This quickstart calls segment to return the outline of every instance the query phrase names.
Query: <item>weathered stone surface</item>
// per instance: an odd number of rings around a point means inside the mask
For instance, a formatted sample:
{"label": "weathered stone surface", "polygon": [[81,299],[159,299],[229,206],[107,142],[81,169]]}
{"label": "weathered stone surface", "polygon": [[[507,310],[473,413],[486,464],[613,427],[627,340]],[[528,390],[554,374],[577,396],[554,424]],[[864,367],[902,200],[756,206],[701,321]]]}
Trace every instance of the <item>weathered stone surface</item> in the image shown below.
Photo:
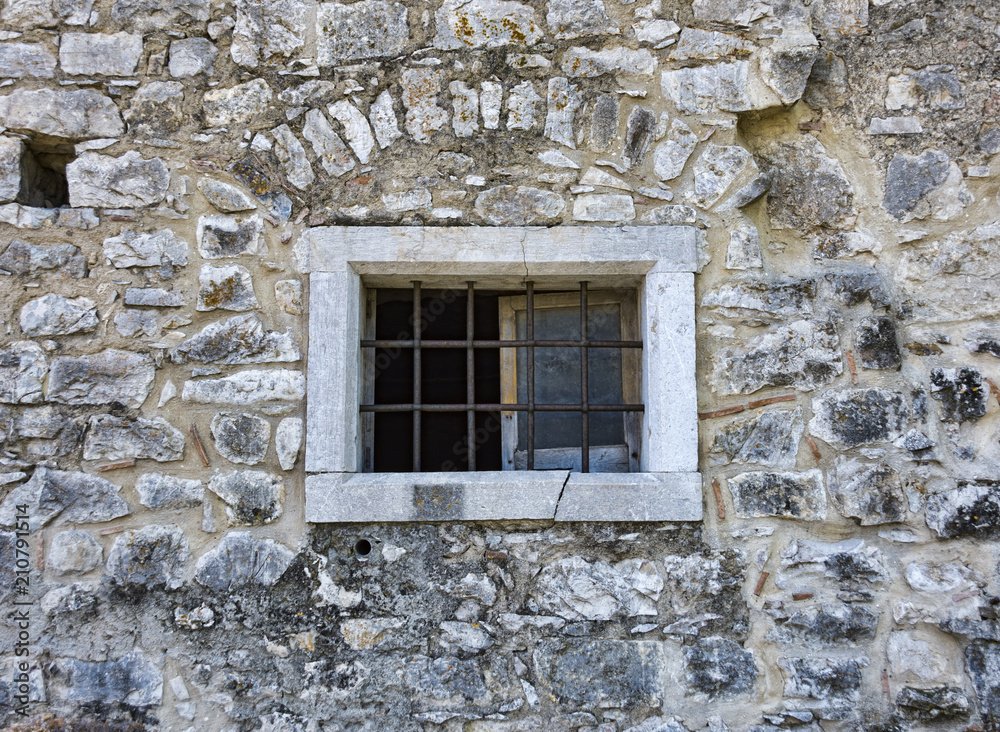
{"label": "weathered stone surface", "polygon": [[886,176],[886,190],[882,205],[890,214],[901,221],[905,221],[926,215],[929,204],[918,210],[918,204],[926,200],[927,194],[947,181],[951,161],[947,154],[939,150],[928,150],[917,156],[904,153],[897,153],[889,164]]}
{"label": "weathered stone surface", "polygon": [[282,166],[287,180],[294,186],[300,190],[306,190],[315,181],[315,176],[306,154],[305,149],[286,123],[272,130],[275,140],[274,150]]}
{"label": "weathered stone surface", "polygon": [[900,690],[894,702],[908,718],[924,721],[940,721],[966,719],[971,713],[971,704],[969,698],[960,687],[943,687],[923,688],[905,687]]}
{"label": "weathered stone surface", "polygon": [[251,81],[231,87],[211,90],[206,92],[203,99],[203,105],[206,123],[211,126],[223,126],[233,124],[246,124],[256,121],[266,113],[273,100],[274,94],[270,87],[264,79],[258,78]]}
{"label": "weathered stone surface", "polygon": [[544,131],[545,137],[575,150],[574,116],[583,101],[578,86],[569,83],[565,77],[554,77],[549,79],[548,88],[548,110],[546,118]]}
{"label": "weathered stone surface", "polygon": [[930,495],[927,500],[926,515],[926,524],[941,538],[951,538],[967,536],[985,539],[994,539],[1000,536],[1000,485],[993,481],[980,481],[966,482],[962,481],[955,490]]}
{"label": "weathered stone surface", "polygon": [[284,470],[291,470],[295,465],[302,440],[303,432],[303,419],[296,417],[290,417],[281,420],[276,430],[275,441],[276,450],[280,466]]}
{"label": "weathered stone surface", "polygon": [[53,78],[57,61],[46,45],[39,43],[0,43],[0,77],[11,78],[22,78],[28,76],[39,78]]}
{"label": "weathered stone surface", "polygon": [[634,50],[620,45],[599,50],[594,50],[584,47],[571,47],[564,53],[561,68],[562,72],[570,77],[593,78],[613,73],[631,74],[645,76],[651,75],[656,70],[656,60],[647,49]]}
{"label": "weathered stone surface", "polygon": [[823,520],[826,514],[826,494],[823,487],[822,471],[815,469],[802,473],[786,472],[782,473],[760,472],[745,473],[729,478],[728,485],[732,495],[736,514],[743,518],[778,516],[808,520]]}
{"label": "weathered stone surface", "polygon": [[402,669],[401,677],[407,686],[422,697],[432,700],[438,704],[454,703],[463,704],[474,702],[482,703],[490,699],[490,693],[486,686],[481,666],[475,659],[463,660],[453,656],[444,656],[432,659],[421,654],[407,659]]}
{"label": "weathered stone surface", "polygon": [[264,230],[264,223],[261,215],[254,215],[241,219],[235,216],[217,215],[199,216],[197,232],[197,245],[199,253],[206,259],[216,259],[246,255],[265,254],[267,249],[263,234]]}
{"label": "weathered stone surface", "polygon": [[353,4],[333,3],[320,3],[318,11],[318,61],[321,66],[335,66],[346,62],[374,58],[398,56],[405,52],[409,40],[408,11],[402,3],[382,0],[362,0]]}
{"label": "weathered stone surface", "polygon": [[479,130],[478,118],[480,105],[478,92],[473,88],[460,81],[453,81],[448,84],[451,95],[453,108],[452,121],[454,131],[457,137],[466,138],[474,136]]}
{"label": "weathered stone surface", "polygon": [[305,397],[305,385],[304,376],[301,372],[281,369],[267,371],[249,370],[218,379],[204,379],[185,382],[182,393],[183,400],[199,403],[248,404],[264,401],[299,401]]}
{"label": "weathered stone surface", "polygon": [[89,90],[61,91],[42,89],[35,91],[19,90],[0,98],[0,123],[9,129],[28,134],[35,133],[73,140],[120,137],[125,129],[117,105],[108,97]]}
{"label": "weathered stone surface", "polygon": [[28,337],[37,337],[92,332],[99,323],[96,307],[93,301],[85,297],[69,298],[54,294],[47,294],[29,301],[21,308],[19,319],[21,330]]}
{"label": "weathered stone surface", "polygon": [[902,522],[906,516],[905,508],[906,504],[901,480],[898,473],[888,464],[867,465],[858,461],[840,457],[835,464],[835,469],[828,476],[828,488],[832,499],[839,512],[844,516],[858,518],[863,526]]}
{"label": "weathered stone surface", "polygon": [[839,338],[832,322],[800,320],[751,340],[746,349],[721,348],[714,357],[713,386],[724,393],[751,393],[767,386],[793,386],[797,389],[807,391],[830,382],[843,371]]}
{"label": "weathered stone surface", "polygon": [[141,335],[145,336],[154,337],[159,334],[159,319],[155,313],[133,310],[123,310],[115,314],[114,321],[115,328],[119,335],[128,338],[133,338]]}
{"label": "weathered stone surface", "polygon": [[984,383],[981,372],[977,369],[969,367],[961,367],[956,369],[933,369],[930,376],[932,397],[941,403],[941,421],[960,423],[979,420],[986,413],[989,389]]}
{"label": "weathered stone surface", "polygon": [[669,59],[673,61],[714,61],[749,55],[755,48],[753,43],[737,35],[698,28],[689,27],[682,30],[678,41],[669,54]]}
{"label": "weathered stone surface", "polygon": [[831,710],[851,710],[861,697],[862,668],[868,663],[865,658],[847,660],[822,658],[779,658],[778,663],[784,675],[784,694],[786,698],[806,700],[805,706],[815,708],[825,707]]}
{"label": "weathered stone surface", "polygon": [[758,229],[749,219],[741,218],[731,227],[730,238],[726,253],[726,268],[730,270],[760,269],[763,265],[763,260]]}
{"label": "weathered stone surface", "polygon": [[143,159],[139,152],[132,150],[117,158],[90,152],[84,153],[67,165],[66,174],[69,188],[70,204],[75,207],[91,206],[101,208],[131,208],[147,206],[160,202],[165,198],[170,178],[168,166],[159,158]]}
{"label": "weathered stone surface", "polygon": [[[324,114],[319,110],[313,109],[306,113],[306,120],[303,130],[303,135],[311,144],[316,155],[324,169],[333,176],[339,177],[353,169],[356,165],[346,145],[338,134],[332,128]],[[376,127],[376,137],[380,129]]]}
{"label": "weathered stone surface", "polygon": [[[964,344],[970,353],[987,354],[1000,359],[1000,331],[990,329],[986,329],[968,333],[964,339]],[[3,258],[0,256],[0,268],[3,268]]]}
{"label": "weathered stone surface", "polygon": [[[398,121],[394,108],[394,102],[389,90],[383,90],[372,104],[370,108],[369,119],[380,148],[384,150],[404,135],[398,128]],[[483,98],[482,102],[484,121],[488,129],[496,129],[496,125],[489,127],[490,119],[487,115],[488,111],[489,86],[500,86],[485,81],[482,85],[483,91]],[[499,99],[497,99],[497,109],[499,109]],[[317,156],[321,155],[317,148]]]}
{"label": "weathered stone surface", "polygon": [[705,294],[700,306],[711,309],[730,318],[743,318],[754,324],[776,320],[808,316],[812,314],[812,303],[816,295],[816,282],[812,279],[789,279],[770,282],[751,280],[723,285]]}
{"label": "weathered stone surface", "polygon": [[634,199],[630,195],[612,194],[585,194],[577,196],[574,200],[572,219],[579,221],[608,222],[625,222],[632,221],[635,217]]}
{"label": "weathered stone surface", "polygon": [[170,42],[169,53],[169,72],[172,78],[189,78],[202,73],[212,76],[214,60],[217,52],[216,46],[206,38],[191,37]]}
{"label": "weathered stone surface", "polygon": [[663,697],[660,673],[667,660],[668,652],[663,644],[650,641],[630,641],[569,639],[565,640],[544,640],[537,645],[533,653],[535,667],[541,687],[558,703],[567,708],[659,706]]}
{"label": "weathered stone surface", "polygon": [[128,531],[116,538],[108,557],[106,568],[107,573],[116,584],[124,586],[136,586],[152,589],[160,587],[170,590],[179,588],[183,582],[182,573],[190,555],[186,538],[178,526],[150,525],[137,530]]}
{"label": "weathered stone surface", "polygon": [[506,107],[508,114],[506,125],[508,130],[531,130],[536,123],[535,112],[536,103],[543,99],[536,92],[533,84],[529,81],[524,81],[512,88],[508,94],[506,102]]}
{"label": "weathered stone surface", "polygon": [[136,650],[123,655],[119,660],[92,662],[69,658],[58,659],[55,664],[58,675],[66,681],[66,701],[79,703],[124,704],[137,708],[158,707],[162,701],[163,675],[151,659],[141,651]]}
{"label": "weathered stone surface", "polygon": [[208,325],[199,333],[186,340],[170,352],[171,358],[175,363],[193,362],[223,364],[248,364],[278,362],[293,362],[301,359],[301,353],[289,332],[266,331],[262,322],[257,315],[252,313],[236,316]]}
{"label": "weathered stone surface", "polygon": [[832,272],[823,276],[830,284],[833,298],[845,305],[853,307],[867,301],[875,308],[886,308],[890,306],[891,302],[887,287],[878,272],[872,268],[867,270]]}
{"label": "weathered stone surface", "polygon": [[160,288],[131,288],[126,288],[124,300],[126,305],[142,307],[180,307],[184,305],[183,295],[179,292],[170,291]]}
{"label": "weathered stone surface", "polygon": [[819,33],[825,38],[835,38],[839,36],[853,36],[863,34],[868,24],[869,16],[869,4],[864,0],[825,0],[810,8],[813,21]]}
{"label": "weathered stone surface", "polygon": [[243,587],[269,587],[279,579],[291,563],[295,553],[286,547],[270,539],[257,538],[247,532],[238,531],[227,533],[218,546],[200,557],[197,563],[195,579],[204,586],[216,592],[231,592]]}
{"label": "weathered stone surface", "polygon": [[265,458],[270,438],[271,427],[268,421],[255,415],[239,413],[235,414],[219,413],[212,418],[211,429],[217,451],[230,462],[251,465],[259,464]]}
{"label": "weathered stone surface", "polygon": [[874,369],[898,369],[901,364],[901,356],[897,342],[895,325],[891,319],[886,317],[869,317],[861,320],[855,328],[854,341],[861,365],[865,368]]}
{"label": "weathered stone surface", "polygon": [[[351,148],[362,164],[368,163],[375,145],[375,140],[373,136],[367,119],[355,106],[345,100],[341,100],[329,106],[328,110],[331,116],[343,125],[345,135]],[[420,116],[425,112],[434,113],[428,108],[434,106],[433,100],[417,96],[418,102],[415,107],[415,115]],[[437,122],[431,122],[431,127]],[[425,128],[422,132],[429,132]],[[422,89],[421,92],[430,90]]]}
{"label": "weathered stone surface", "polygon": [[455,652],[474,653],[490,647],[494,644],[493,638],[478,624],[450,621],[440,623],[441,632],[438,639],[445,652]]}
{"label": "weathered stone surface", "polygon": [[226,511],[230,525],[243,525],[252,526],[270,523],[281,516],[284,496],[284,483],[282,477],[261,471],[246,470],[214,476],[207,487],[226,503]]}
{"label": "weathered stone surface", "polygon": [[806,232],[816,227],[851,228],[858,214],[854,204],[854,190],[839,162],[828,156],[822,144],[813,137],[807,136],[792,142],[773,143],[764,147],[761,154],[766,162],[765,169],[772,181],[768,202],[768,212],[775,228],[790,228]]}
{"label": "weathered stone surface", "polygon": [[171,29],[184,22],[198,21],[203,23],[210,18],[210,0],[115,0],[111,13],[112,19],[117,23],[121,23],[138,30]]}
{"label": "weathered stone surface", "polygon": [[850,389],[830,391],[813,399],[813,417],[809,424],[810,433],[834,446],[845,448],[891,441],[901,437],[910,416],[910,410],[905,398],[901,393],[879,388],[864,389]]}
{"label": "weathered stone surface", "polygon": [[695,19],[741,27],[749,27],[752,22],[766,16],[772,8],[769,4],[760,0],[754,0],[748,3],[743,0],[694,0],[692,7]]}
{"label": "weathered stone surface", "polygon": [[820,48],[817,53],[802,98],[813,109],[835,108],[844,104],[847,100],[849,90],[846,65],[844,60],[825,48]]}
{"label": "weathered stone surface", "polygon": [[793,468],[804,425],[801,420],[801,407],[793,410],[775,410],[765,411],[749,419],[740,420],[724,427],[717,432],[712,446],[710,460],[715,465],[731,463],[754,463],[785,470]]}
{"label": "weathered stone surface", "polygon": [[957,73],[953,66],[941,65],[931,65],[919,70],[910,70],[906,73],[888,77],[888,92],[885,99],[885,107],[890,110],[911,109],[923,104],[933,109],[944,110],[960,109],[965,107],[964,92]]}
{"label": "weathered stone surface", "polygon": [[16,525],[17,505],[28,504],[28,520],[33,532],[57,518],[57,524],[74,523],[101,523],[130,514],[129,506],[118,494],[121,488],[106,480],[83,472],[51,470],[44,467],[37,467],[30,480],[17,486],[8,493],[0,505],[0,526],[11,527]]}
{"label": "weathered stone surface", "polygon": [[832,606],[818,606],[796,611],[789,616],[776,618],[776,626],[768,635],[768,639],[776,641],[786,646],[799,647],[806,644],[824,647],[837,647],[846,643],[852,646],[874,639],[878,622],[878,615],[866,608],[854,605],[837,604]]}
{"label": "weathered stone surface", "polygon": [[48,370],[48,364],[41,347],[31,341],[21,341],[10,344],[7,348],[0,349],[0,403],[11,404],[30,404],[42,401],[42,385]]}
{"label": "weathered stone surface", "polygon": [[237,64],[253,68],[260,63],[270,63],[287,56],[304,46],[310,5],[302,0],[236,0],[236,20],[230,52],[233,59]]}
{"label": "weathered stone surface", "polygon": [[59,575],[87,573],[97,567],[103,561],[103,549],[89,532],[81,530],[70,530],[56,534],[53,538],[47,554],[47,566]]}
{"label": "weathered stone surface", "polygon": [[680,176],[698,141],[697,137],[686,123],[678,117],[672,121],[668,139],[656,147],[654,154],[654,171],[657,177],[663,180],[672,180]]}
{"label": "weathered stone surface", "polygon": [[546,21],[550,32],[556,39],[563,40],[595,35],[619,35],[620,27],[607,15],[604,0],[549,0]]}
{"label": "weathered stone surface", "polygon": [[408,133],[419,143],[429,143],[433,134],[448,124],[449,114],[437,104],[443,76],[441,71],[424,68],[408,68],[403,71],[401,83],[403,92],[402,97],[403,104],[406,109],[405,126]]}
{"label": "weathered stone surface", "polygon": [[475,205],[476,212],[492,226],[516,226],[549,223],[561,215],[565,207],[565,203],[562,197],[552,192],[530,187],[505,185],[489,189],[478,194]]}
{"label": "weathered stone surface", "polygon": [[993,317],[996,308],[991,304],[1000,296],[1000,262],[995,255],[1000,242],[1000,224],[993,223],[968,231],[959,231],[929,242],[916,244],[906,249],[895,272],[896,280],[910,298],[909,303],[920,317],[931,322],[959,320],[964,321]]}
{"label": "weathered stone surface", "polygon": [[588,562],[580,557],[569,557],[544,567],[535,581],[531,595],[540,610],[547,614],[553,614],[571,620],[609,620],[613,618],[657,615],[656,602],[663,587],[663,582],[652,563],[644,560],[627,560],[612,566],[602,561]]}
{"label": "weathered stone surface", "polygon": [[274,291],[275,293],[275,300],[281,310],[286,313],[294,315],[300,315],[304,313],[302,297],[303,291],[301,280],[281,280],[275,283]]}
{"label": "weathered stone surface", "polygon": [[683,647],[686,680],[689,687],[696,692],[707,694],[710,699],[735,696],[753,691],[758,669],[752,651],[743,649],[740,645],[729,639],[718,637],[711,637],[698,640],[694,646]]}
{"label": "weathered stone surface", "polygon": [[965,649],[966,670],[972,679],[973,685],[979,704],[979,712],[987,728],[996,726],[1000,721],[1000,644],[994,643],[974,642]]}
{"label": "weathered stone surface", "polygon": [[115,461],[150,458],[160,462],[182,459],[185,440],[184,435],[160,416],[152,419],[120,417],[109,415],[98,415],[90,418],[89,427],[84,445],[83,456],[85,460],[102,460]]}
{"label": "weathered stone surface", "polygon": [[121,32],[114,34],[86,33],[64,33],[60,36],[59,57],[61,68],[65,73],[79,75],[88,75],[127,76],[135,73],[142,51],[142,35]]}
{"label": "weathered stone surface", "polygon": [[541,39],[542,31],[537,22],[535,10],[529,5],[507,0],[446,0],[435,13],[435,25],[437,34],[434,40],[434,47],[444,50],[451,50],[471,48],[493,48],[514,45],[533,45]]}
{"label": "weathered stone surface", "polygon": [[290,218],[292,209],[291,199],[270,181],[267,174],[255,163],[252,157],[248,157],[242,160],[232,163],[228,168],[236,180],[244,184],[258,200],[264,204],[272,216],[279,220],[286,221]]}
{"label": "weathered stone surface", "polygon": [[153,81],[143,85],[136,91],[124,116],[129,125],[129,131],[141,135],[168,135],[180,129],[186,120],[183,111],[184,86],[179,82],[165,82]]}
{"label": "weathered stone surface", "polygon": [[[781,105],[791,105],[802,98],[820,47],[816,38],[805,26],[786,30],[768,46],[761,49],[757,55],[757,71],[761,82],[773,91]],[[770,106],[764,100],[764,95],[760,94],[759,106]]]}
{"label": "weathered stone surface", "polygon": [[259,306],[253,287],[253,281],[249,270],[241,265],[231,265],[216,267],[207,264],[202,266],[199,277],[199,288],[196,309],[200,311],[209,311],[219,309],[234,311],[244,311],[256,308]]}
{"label": "weathered stone surface", "polygon": [[884,581],[887,577],[883,556],[877,548],[868,546],[860,538],[834,543],[824,543],[798,539],[791,541],[786,549],[781,552],[783,567],[801,566],[808,571],[821,571],[823,576],[842,582],[858,583],[862,582],[875,583]]}
{"label": "weathered stone surface", "polygon": [[65,244],[50,246],[39,246],[14,239],[0,256],[0,269],[12,274],[31,277],[36,276],[47,270],[59,270],[59,274],[76,279],[86,277],[88,271],[86,259],[78,247],[70,244]]}
{"label": "weathered stone surface", "polygon": [[665,71],[661,75],[661,85],[663,93],[682,114],[706,114],[718,111],[741,112],[754,108],[747,91],[748,79],[748,61],[736,61],[731,63],[722,63]]}
{"label": "weathered stone surface", "polygon": [[198,181],[198,188],[209,202],[217,209],[225,213],[231,213],[256,209],[257,205],[253,198],[239,188],[225,182],[208,179],[203,179]]}
{"label": "weathered stone surface", "polygon": [[711,208],[721,201],[730,191],[735,192],[739,191],[756,179],[760,172],[750,153],[740,146],[723,146],[710,144],[705,147],[694,167],[694,191],[688,198],[703,208]]}
{"label": "weathered stone surface", "polygon": [[140,407],[150,391],[155,372],[150,356],[114,349],[107,349],[96,354],[76,357],[60,356],[52,359],[47,396],[47,400],[67,404],[85,404],[106,405],[112,402],[118,402],[130,408]]}
{"label": "weathered stone surface", "polygon": [[154,233],[141,233],[125,230],[119,236],[105,239],[103,243],[103,252],[107,262],[119,268],[132,267],[155,267],[168,266],[181,267],[187,264],[189,248],[187,242],[177,237],[170,228]]}
{"label": "weathered stone surface", "polygon": [[617,137],[620,102],[616,95],[602,94],[596,99],[591,113],[588,134],[588,143],[591,148],[598,151],[608,150]]}
{"label": "weathered stone surface", "polygon": [[135,489],[142,505],[155,509],[175,509],[193,507],[202,503],[204,496],[204,488],[201,480],[185,479],[158,473],[145,473],[136,480]]}
{"label": "weathered stone surface", "polygon": [[644,159],[656,131],[657,118],[653,111],[636,105],[630,114],[627,122],[625,144],[622,153],[622,160],[628,168],[640,165]]}
{"label": "weathered stone surface", "polygon": [[51,27],[61,22],[71,25],[80,26],[89,23],[94,0],[7,0],[0,16],[5,23],[26,30]]}

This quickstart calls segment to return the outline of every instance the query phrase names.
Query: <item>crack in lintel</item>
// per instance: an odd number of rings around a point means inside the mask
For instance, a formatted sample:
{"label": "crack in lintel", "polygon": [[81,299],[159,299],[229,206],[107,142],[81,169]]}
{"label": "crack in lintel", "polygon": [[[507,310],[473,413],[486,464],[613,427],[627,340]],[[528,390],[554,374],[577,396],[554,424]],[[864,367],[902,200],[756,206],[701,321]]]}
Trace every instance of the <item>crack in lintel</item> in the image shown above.
{"label": "crack in lintel", "polygon": [[570,471],[567,471],[566,475],[557,498],[552,519],[555,521],[558,514],[559,507],[564,493],[572,474]]}

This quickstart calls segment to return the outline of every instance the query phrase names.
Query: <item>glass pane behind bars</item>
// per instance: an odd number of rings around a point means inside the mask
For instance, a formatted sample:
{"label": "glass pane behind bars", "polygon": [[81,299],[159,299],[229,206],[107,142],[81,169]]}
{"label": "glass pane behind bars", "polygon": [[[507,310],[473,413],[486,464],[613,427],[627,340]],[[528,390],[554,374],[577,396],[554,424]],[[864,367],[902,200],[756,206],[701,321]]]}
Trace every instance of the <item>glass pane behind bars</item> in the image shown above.
{"label": "glass pane behind bars", "polygon": [[[580,348],[535,348],[535,404],[579,404],[581,400]],[[590,348],[588,356],[588,390],[590,403],[622,403],[622,358],[620,348]],[[582,417],[580,413],[535,412],[535,449],[581,447]],[[536,339],[580,339],[580,312],[577,306],[564,308],[541,308],[535,310],[534,333]],[[589,306],[588,316],[589,339],[594,340],[617,340],[621,338],[621,317],[619,304]],[[615,412],[591,412],[590,417],[590,446],[625,444],[623,414]],[[527,348],[517,348],[517,396],[520,403],[527,403]],[[518,450],[527,450],[527,414],[518,411]],[[517,339],[526,339],[526,312],[519,310],[516,314]]]}

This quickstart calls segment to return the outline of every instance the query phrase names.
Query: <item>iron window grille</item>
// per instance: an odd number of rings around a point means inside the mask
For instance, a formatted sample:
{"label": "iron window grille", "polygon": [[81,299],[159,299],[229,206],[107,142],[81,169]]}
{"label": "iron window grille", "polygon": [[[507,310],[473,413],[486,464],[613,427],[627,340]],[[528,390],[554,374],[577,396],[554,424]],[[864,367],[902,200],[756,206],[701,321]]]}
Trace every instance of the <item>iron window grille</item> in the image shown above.
{"label": "iron window grille", "polygon": [[[528,281],[523,292],[525,300],[525,338],[518,338],[515,333],[502,333],[500,339],[476,338],[475,281],[467,281],[465,325],[465,339],[426,339],[422,337],[425,326],[421,281],[414,279],[413,284],[412,338],[383,339],[362,337],[360,344],[369,365],[374,361],[376,349],[405,349],[412,352],[412,400],[407,403],[379,403],[373,399],[359,405],[361,414],[408,413],[412,415],[412,472],[422,472],[421,455],[424,437],[422,416],[426,413],[466,413],[467,471],[477,471],[476,413],[485,412],[500,413],[505,417],[504,426],[509,431],[517,426],[510,419],[518,412],[526,416],[526,470],[536,469],[536,413],[568,413],[580,415],[580,472],[589,473],[591,469],[591,413],[639,414],[645,410],[643,404],[636,402],[608,403],[590,398],[590,349],[641,349],[644,343],[639,339],[596,339],[590,337],[589,281],[579,282],[579,339],[544,339],[535,337],[535,282]],[[500,402],[486,403],[476,400],[476,369],[475,358],[477,349],[500,349],[505,355],[522,348],[526,358],[524,400],[513,399],[508,388]],[[535,355],[538,348],[579,348],[580,390],[578,403],[539,403],[536,398]],[[424,375],[422,353],[425,349],[464,349],[466,356],[466,398],[464,403],[426,403],[422,391]],[[372,450],[373,430],[370,424],[366,430],[367,439],[366,450]],[[371,398],[373,393],[369,382],[365,397]],[[511,373],[503,373],[502,378],[510,378]],[[365,335],[373,334],[369,327]]]}

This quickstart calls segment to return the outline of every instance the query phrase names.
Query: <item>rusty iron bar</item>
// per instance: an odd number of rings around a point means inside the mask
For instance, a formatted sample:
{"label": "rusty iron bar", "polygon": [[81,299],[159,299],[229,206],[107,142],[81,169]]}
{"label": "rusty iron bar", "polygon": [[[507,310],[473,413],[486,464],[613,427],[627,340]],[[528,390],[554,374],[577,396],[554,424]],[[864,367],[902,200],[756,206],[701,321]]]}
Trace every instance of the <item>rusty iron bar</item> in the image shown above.
{"label": "rusty iron bar", "polygon": [[589,355],[588,346],[589,335],[588,320],[588,295],[587,282],[583,280],[580,284],[580,307],[581,311],[580,318],[581,340],[581,403],[582,407],[581,424],[582,447],[581,452],[581,473],[589,473],[589,448],[590,444],[589,419],[589,366],[588,359]]}
{"label": "rusty iron bar", "polygon": [[[487,340],[477,339],[472,341],[472,347],[477,348],[547,347],[580,347],[585,346],[591,348],[642,348],[642,341],[611,340],[589,341],[585,342],[581,340],[546,340],[540,339],[526,340]],[[366,348],[410,348],[414,346],[414,341],[405,339],[362,339],[360,346]],[[420,340],[421,349],[432,348],[448,348],[457,349],[467,347],[468,341],[464,339],[460,340]]]}
{"label": "rusty iron bar", "polygon": [[[534,367],[535,345],[529,345],[527,349],[527,374],[526,378],[527,394],[527,470],[534,470],[534,447],[535,413]],[[526,285],[526,330],[527,340],[534,341],[534,283],[529,281]]]}
{"label": "rusty iron bar", "polygon": [[413,280],[413,403],[414,407],[412,418],[413,429],[412,444],[413,453],[412,464],[413,472],[420,472],[421,432],[421,382],[422,378],[421,367],[422,302],[421,295],[421,283]]}
{"label": "rusty iron bar", "polygon": [[590,404],[585,407],[581,404],[537,404],[531,405],[523,403],[513,404],[487,403],[445,404],[364,404],[360,405],[360,411],[377,413],[419,411],[424,412],[465,412],[471,410],[480,412],[522,411],[529,412],[581,412],[585,410],[589,412],[644,412],[644,406],[639,404]]}
{"label": "rusty iron bar", "polygon": [[[466,332],[467,340],[466,353],[467,367],[467,404],[475,404],[475,352],[473,344],[475,319],[474,306],[474,282],[470,281],[467,284]],[[475,413],[474,409],[468,409],[467,414],[467,437],[468,471],[476,471]]]}

